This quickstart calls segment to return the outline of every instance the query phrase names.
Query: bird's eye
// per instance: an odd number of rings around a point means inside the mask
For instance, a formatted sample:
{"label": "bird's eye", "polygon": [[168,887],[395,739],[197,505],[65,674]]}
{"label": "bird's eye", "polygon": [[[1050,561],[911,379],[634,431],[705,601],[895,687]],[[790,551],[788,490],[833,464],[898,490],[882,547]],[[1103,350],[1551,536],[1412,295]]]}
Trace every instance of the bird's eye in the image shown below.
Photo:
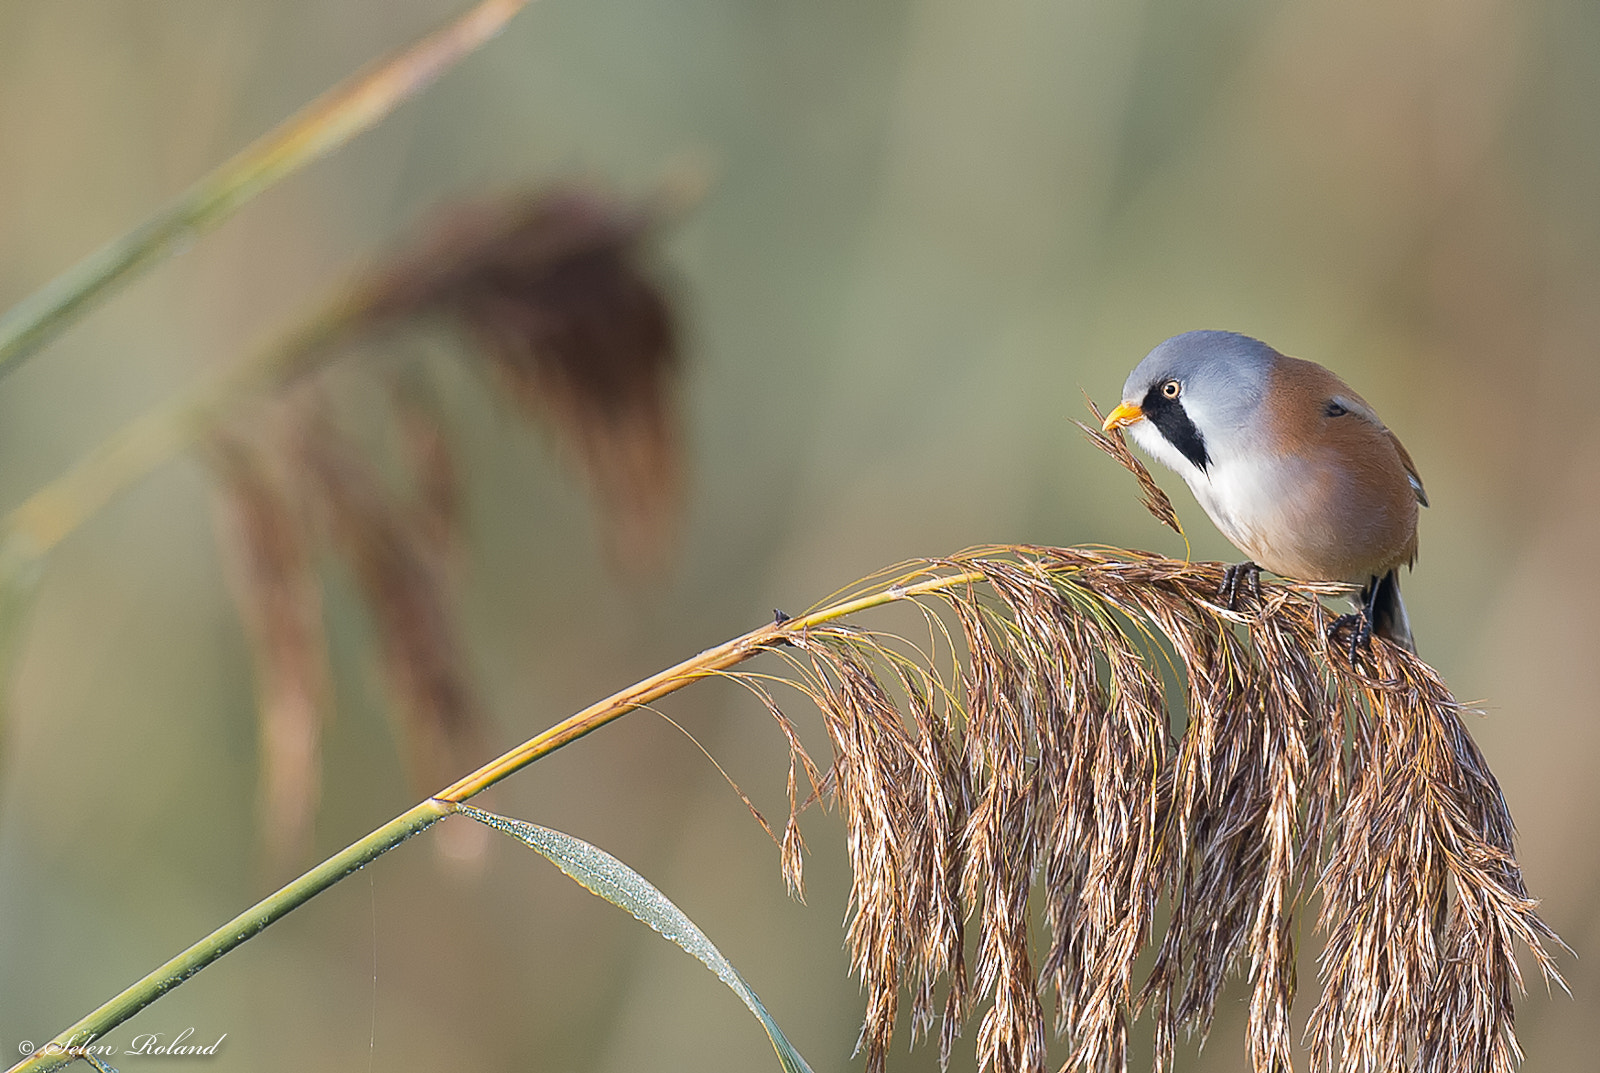
{"label": "bird's eye", "polygon": [[1162,395],[1169,400],[1178,398],[1181,391],[1181,384],[1175,379],[1171,379],[1162,384],[1161,391]]}

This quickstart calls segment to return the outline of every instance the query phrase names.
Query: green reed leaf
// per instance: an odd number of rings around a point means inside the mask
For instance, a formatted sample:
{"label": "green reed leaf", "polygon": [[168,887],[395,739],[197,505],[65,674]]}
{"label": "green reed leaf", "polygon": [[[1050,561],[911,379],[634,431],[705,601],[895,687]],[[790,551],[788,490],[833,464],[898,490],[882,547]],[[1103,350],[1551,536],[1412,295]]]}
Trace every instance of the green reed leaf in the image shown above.
{"label": "green reed leaf", "polygon": [[567,834],[460,803],[456,810],[490,827],[514,836],[553,862],[562,871],[585,888],[626,911],[700,960],[739,996],[763,1026],[786,1073],[811,1073],[810,1067],[790,1043],[745,980],[700,929],[680,909],[647,880],[613,856],[587,842]]}

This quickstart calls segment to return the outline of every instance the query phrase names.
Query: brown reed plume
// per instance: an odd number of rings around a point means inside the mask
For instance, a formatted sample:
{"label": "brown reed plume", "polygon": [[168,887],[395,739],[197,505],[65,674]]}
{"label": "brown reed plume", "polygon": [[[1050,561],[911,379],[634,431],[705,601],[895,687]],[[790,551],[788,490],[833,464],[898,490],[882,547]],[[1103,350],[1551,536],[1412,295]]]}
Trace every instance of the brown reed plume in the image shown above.
{"label": "brown reed plume", "polygon": [[231,566],[230,584],[253,650],[261,724],[261,825],[272,864],[289,864],[310,847],[310,828],[319,794],[321,727],[331,714],[333,691],[323,616],[323,583],[317,560],[331,550],[346,564],[371,620],[413,783],[435,786],[461,767],[480,743],[478,700],[455,619],[446,506],[438,465],[427,464],[444,448],[427,448],[420,431],[406,437],[415,471],[411,493],[391,488],[378,466],[334,420],[322,385],[312,381],[298,384],[209,436],[207,445],[222,509],[218,536]]}
{"label": "brown reed plume", "polygon": [[[928,645],[802,618],[775,643],[823,714],[834,756],[823,782],[843,806],[854,878],[849,944],[868,999],[861,1041],[869,1073],[882,1071],[903,990],[909,995],[913,1041],[941,1017],[941,1062],[970,1013],[986,1005],[976,1034],[980,1068],[1011,1071],[1127,1069],[1129,1022],[1146,1015],[1153,1025],[1157,1069],[1170,1069],[1178,1035],[1207,1033],[1224,983],[1241,976],[1250,987],[1247,1048],[1256,1073],[1293,1069],[1298,916],[1321,899],[1322,993],[1307,1027],[1312,1070],[1465,1073],[1512,1070],[1520,1056],[1512,1027],[1520,945],[1549,980],[1561,981],[1545,944],[1560,943],[1535,913],[1512,852],[1512,823],[1499,788],[1463,724],[1463,710],[1429,666],[1381,640],[1355,665],[1325,638],[1332,617],[1318,599],[1340,588],[1264,581],[1259,603],[1233,612],[1217,601],[1223,567],[1133,553],[1020,547],[989,549],[932,562],[875,590],[893,597],[913,586],[929,623]],[[1063,1053],[1052,1062],[1045,1010],[1052,1006]],[[1034,946],[1036,885],[1047,944]],[[1165,685],[1159,668],[1170,659],[1177,684]]]}
{"label": "brown reed plume", "polygon": [[645,267],[642,245],[673,196],[628,205],[593,189],[563,186],[450,208],[417,242],[387,258],[328,313],[269,356],[268,370],[243,382],[255,393],[201,410],[223,507],[222,541],[233,564],[233,588],[255,655],[261,711],[263,825],[275,860],[286,861],[307,844],[317,793],[318,741],[331,701],[316,552],[331,547],[349,567],[373,621],[417,786],[437,786],[459,770],[472,747],[478,707],[452,609],[451,562],[463,489],[453,456],[449,423],[424,374],[400,361],[366,362],[359,372],[382,386],[365,397],[387,399],[401,458],[377,458],[338,422],[338,389],[324,368],[358,351],[351,343],[395,344],[405,330],[442,320],[468,338],[467,356],[485,361],[498,373],[492,380],[522,413],[549,429],[595,493],[603,545],[613,563],[638,576],[661,566],[671,542],[682,486],[675,385],[679,364],[675,318],[666,290]]}
{"label": "brown reed plume", "polygon": [[308,525],[283,456],[230,431],[216,433],[209,441],[207,455],[218,478],[220,545],[227,561],[229,584],[252,650],[258,705],[260,772],[259,810],[268,857],[275,862],[295,860],[309,850],[312,819],[320,796],[319,777],[321,732],[333,692],[323,625],[322,587],[316,575]]}
{"label": "brown reed plume", "polygon": [[462,327],[493,365],[512,398],[557,434],[598,495],[610,552],[619,564],[641,572],[659,567],[668,553],[682,481],[679,433],[673,390],[680,364],[675,317],[663,285],[643,264],[642,249],[664,206],[625,203],[573,185],[456,206],[443,213],[415,247],[395,255],[361,291],[354,323],[363,329],[421,316],[440,316]]}

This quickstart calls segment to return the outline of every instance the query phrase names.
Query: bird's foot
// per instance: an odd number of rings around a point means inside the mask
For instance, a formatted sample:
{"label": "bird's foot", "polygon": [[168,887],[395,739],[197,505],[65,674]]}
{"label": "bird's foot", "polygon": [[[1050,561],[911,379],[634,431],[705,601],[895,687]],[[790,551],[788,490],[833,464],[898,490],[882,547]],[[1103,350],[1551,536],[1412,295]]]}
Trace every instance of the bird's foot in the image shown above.
{"label": "bird's foot", "polygon": [[1219,595],[1229,610],[1238,610],[1238,599],[1242,589],[1248,587],[1258,604],[1261,598],[1260,579],[1261,568],[1252,560],[1226,566],[1219,591]]}
{"label": "bird's foot", "polygon": [[1372,631],[1371,619],[1363,611],[1339,615],[1328,628],[1328,640],[1337,644],[1338,635],[1347,629],[1350,633],[1348,655],[1353,666],[1359,650],[1370,646]]}

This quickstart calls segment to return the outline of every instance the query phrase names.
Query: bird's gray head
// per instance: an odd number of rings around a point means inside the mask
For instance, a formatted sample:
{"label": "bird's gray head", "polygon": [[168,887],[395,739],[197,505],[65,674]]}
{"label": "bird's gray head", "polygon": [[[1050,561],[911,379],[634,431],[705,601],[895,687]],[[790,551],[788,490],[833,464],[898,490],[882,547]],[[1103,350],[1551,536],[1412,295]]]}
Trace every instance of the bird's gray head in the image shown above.
{"label": "bird's gray head", "polygon": [[1277,352],[1258,340],[1232,332],[1198,330],[1177,335],[1159,344],[1135,367],[1125,382],[1120,405],[1107,420],[1107,428],[1128,425],[1136,441],[1169,465],[1189,476],[1185,463],[1204,473],[1222,452],[1242,447],[1253,435],[1257,415]]}

